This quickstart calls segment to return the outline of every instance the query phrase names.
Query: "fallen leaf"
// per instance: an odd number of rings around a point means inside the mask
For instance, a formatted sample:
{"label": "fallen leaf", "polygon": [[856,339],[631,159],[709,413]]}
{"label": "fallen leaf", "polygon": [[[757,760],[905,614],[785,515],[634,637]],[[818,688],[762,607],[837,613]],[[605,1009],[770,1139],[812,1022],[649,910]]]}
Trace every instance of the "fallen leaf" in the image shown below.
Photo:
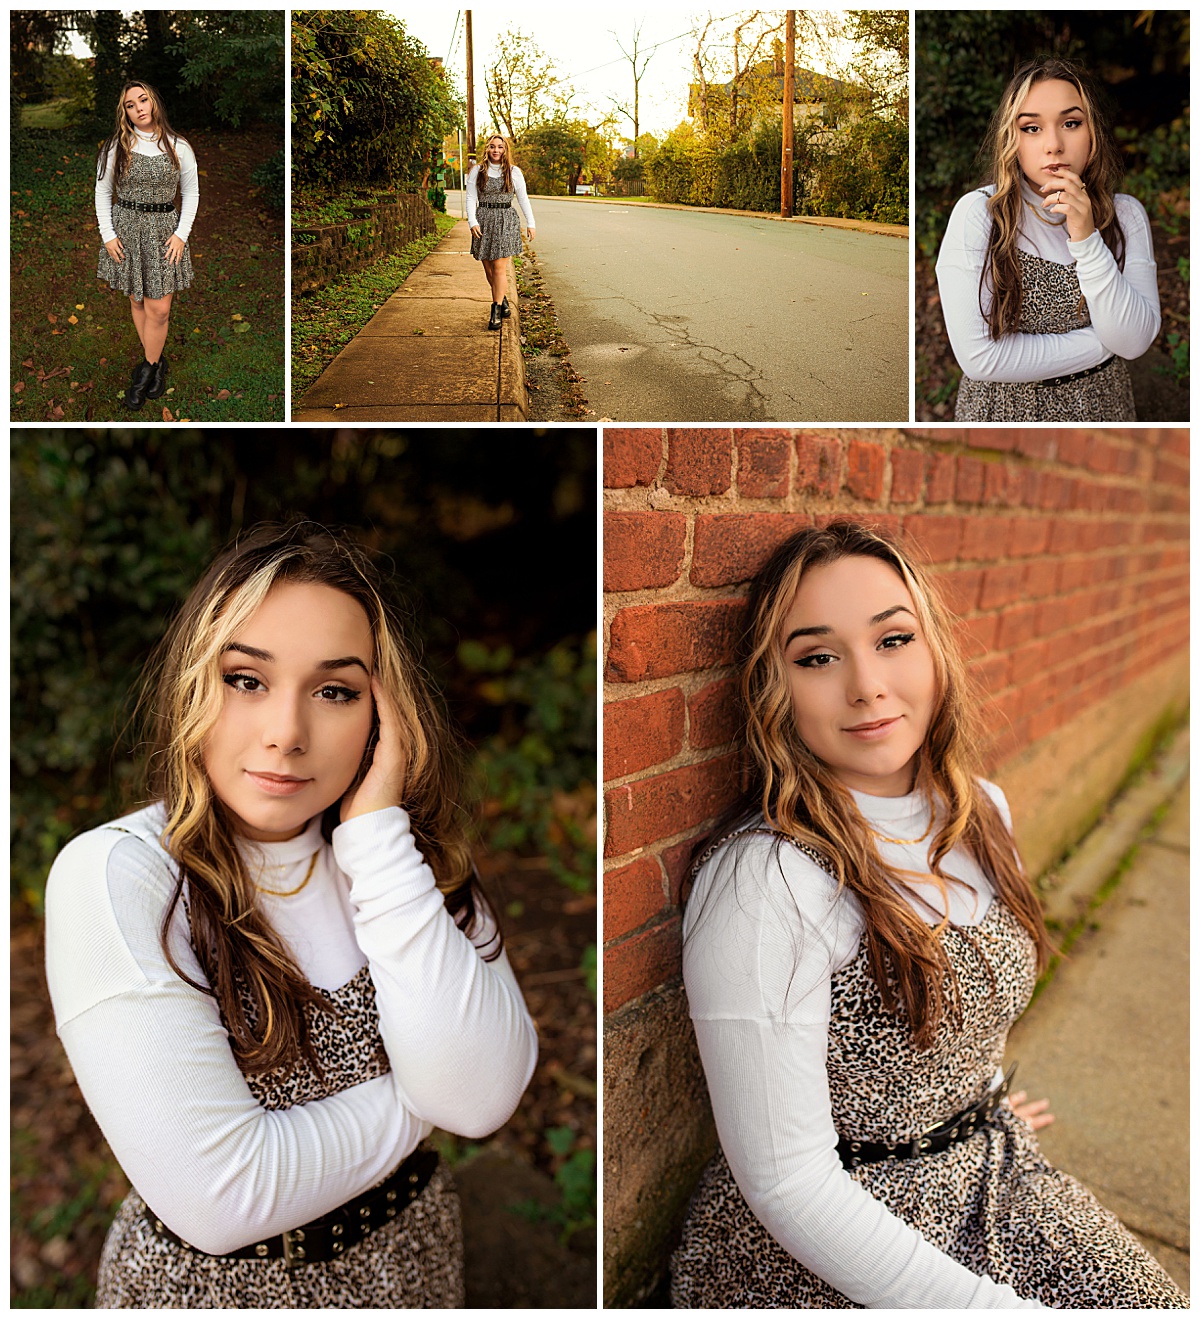
{"label": "fallen leaf", "polygon": [[222,401],[231,397],[231,392],[227,389],[222,389],[216,393],[216,397],[218,401]]}
{"label": "fallen leaf", "polygon": [[234,326],[234,334],[241,334],[249,331],[251,327],[249,322],[243,322]]}
{"label": "fallen leaf", "polygon": [[25,387],[25,381],[18,381],[14,386],[14,392],[19,393],[23,391]]}
{"label": "fallen leaf", "polygon": [[61,406],[54,406],[51,411],[48,419],[57,421],[58,420],[62,420],[64,416],[64,412]]}
{"label": "fallen leaf", "polygon": [[79,318],[73,314],[68,318],[68,323],[73,325],[78,324]]}
{"label": "fallen leaf", "polygon": [[28,369],[33,369],[33,359],[28,359],[23,361],[22,360],[22,365]]}
{"label": "fallen leaf", "polygon": [[193,331],[194,334],[198,334],[201,333],[200,327],[195,327]]}
{"label": "fallen leaf", "polygon": [[239,322],[243,320],[241,313],[236,313],[231,315],[231,320],[235,322]]}
{"label": "fallen leaf", "polygon": [[75,304],[76,310],[85,310],[85,304]]}
{"label": "fallen leaf", "polygon": [[52,324],[56,324],[58,319],[56,315],[52,313],[48,313],[47,316],[48,321]]}
{"label": "fallen leaf", "polygon": [[162,421],[169,422],[175,420],[169,408],[164,406],[162,410]]}
{"label": "fallen leaf", "polygon": [[107,364],[107,358],[103,357],[99,359],[99,363],[102,367]]}
{"label": "fallen leaf", "polygon": [[336,403],[333,405],[335,410],[341,409],[346,407],[345,403]]}
{"label": "fallen leaf", "polygon": [[171,387],[167,389],[166,393],[168,396],[172,395],[175,391],[175,387]]}
{"label": "fallen leaf", "polygon": [[424,329],[416,328],[411,331],[414,336],[423,336],[425,332]]}

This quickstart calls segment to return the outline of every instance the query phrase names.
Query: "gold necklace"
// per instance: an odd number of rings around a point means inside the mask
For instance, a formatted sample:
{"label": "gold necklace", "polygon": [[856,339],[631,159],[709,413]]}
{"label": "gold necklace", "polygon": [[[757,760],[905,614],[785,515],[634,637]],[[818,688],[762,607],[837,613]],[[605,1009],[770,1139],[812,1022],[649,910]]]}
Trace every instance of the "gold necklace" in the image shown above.
{"label": "gold necklace", "polygon": [[256,884],[254,886],[257,892],[280,897],[289,897],[298,894],[309,882],[314,872],[316,861],[320,852],[319,847],[312,857],[304,879],[298,887],[289,891],[277,891],[263,888]]}
{"label": "gold necklace", "polygon": [[922,835],[915,839],[900,839],[886,836],[869,825],[870,831],[881,841],[901,845],[913,845],[924,841],[930,835],[933,825],[933,814],[932,811],[930,821]]}

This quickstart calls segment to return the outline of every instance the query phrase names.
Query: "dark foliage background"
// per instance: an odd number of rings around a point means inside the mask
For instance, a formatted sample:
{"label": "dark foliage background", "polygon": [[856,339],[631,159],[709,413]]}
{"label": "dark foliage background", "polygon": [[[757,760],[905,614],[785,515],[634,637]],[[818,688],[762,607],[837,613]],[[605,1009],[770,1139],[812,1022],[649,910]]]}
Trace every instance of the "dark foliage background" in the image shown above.
{"label": "dark foliage background", "polygon": [[[1019,62],[1040,54],[1069,58],[1083,65],[1102,85],[1127,168],[1122,189],[1140,199],[1151,216],[1164,317],[1158,371],[1173,385],[1186,387],[1189,367],[1190,75],[1190,12],[1185,10],[1105,11],[956,10],[916,13],[916,93],[915,235],[917,242],[917,416],[920,421],[951,417],[959,375],[944,330],[932,267],[950,212],[958,198],[982,181],[977,153],[1004,86]],[[1181,419],[1165,413],[1144,419],[1163,421]]]}
{"label": "dark foliage background", "polygon": [[468,431],[348,433],[289,431],[285,442],[263,431],[15,431],[12,464],[12,875],[14,891],[37,908],[50,861],[68,838],[114,814],[133,784],[134,761],[118,744],[130,693],[149,651],[211,554],[242,527],[293,513],[357,530],[365,543],[391,557],[431,669],[470,745],[483,836],[503,849],[545,856],[572,886],[590,887],[594,868],[594,431],[534,432],[496,444]]}

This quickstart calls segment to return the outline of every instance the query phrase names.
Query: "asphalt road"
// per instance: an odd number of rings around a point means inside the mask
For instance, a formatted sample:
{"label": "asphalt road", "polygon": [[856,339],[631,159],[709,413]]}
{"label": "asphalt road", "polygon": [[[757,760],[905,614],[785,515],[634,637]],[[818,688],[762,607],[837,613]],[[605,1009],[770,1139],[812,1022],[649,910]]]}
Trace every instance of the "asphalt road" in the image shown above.
{"label": "asphalt road", "polygon": [[536,197],[536,252],[585,393],[597,416],[622,421],[906,422],[909,414],[908,242],[901,238],[757,218]]}

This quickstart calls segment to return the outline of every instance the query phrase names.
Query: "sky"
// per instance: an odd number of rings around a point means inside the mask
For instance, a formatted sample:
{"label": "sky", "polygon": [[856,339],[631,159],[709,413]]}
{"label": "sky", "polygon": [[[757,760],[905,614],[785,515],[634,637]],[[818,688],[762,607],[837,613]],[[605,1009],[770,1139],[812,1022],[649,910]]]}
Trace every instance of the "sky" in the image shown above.
{"label": "sky", "polygon": [[[632,104],[632,72],[617,43],[631,50],[634,28],[641,22],[640,51],[657,46],[641,83],[639,129],[660,137],[687,118],[688,85],[692,77],[693,26],[706,14],[687,7],[649,7],[606,4],[595,7],[563,2],[557,5],[493,6],[472,9],[477,131],[489,120],[483,74],[502,34],[516,27],[532,38],[570,80],[578,108],[606,112],[614,101]],[[384,10],[402,19],[408,32],[425,45],[431,56],[441,56],[453,74],[460,94],[465,94],[464,11],[431,4],[390,6]],[[805,58],[806,66],[825,72],[822,62]],[[623,118],[617,131],[628,136],[633,129]]]}

